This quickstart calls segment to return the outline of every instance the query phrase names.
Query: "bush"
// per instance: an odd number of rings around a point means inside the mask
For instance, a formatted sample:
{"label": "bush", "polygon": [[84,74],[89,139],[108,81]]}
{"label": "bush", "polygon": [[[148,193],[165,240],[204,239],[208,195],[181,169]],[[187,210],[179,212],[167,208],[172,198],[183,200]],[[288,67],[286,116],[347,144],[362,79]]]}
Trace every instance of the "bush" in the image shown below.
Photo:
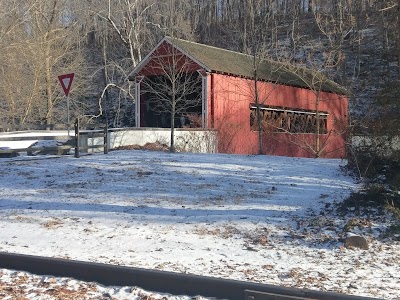
{"label": "bush", "polygon": [[385,235],[394,239],[395,240],[400,241],[400,222],[396,223],[398,224],[393,224],[386,230]]}
{"label": "bush", "polygon": [[349,198],[344,201],[340,207],[342,210],[352,206],[359,211],[362,209],[375,208],[380,208],[389,209],[392,213],[400,218],[400,163],[397,159],[397,156],[384,157],[376,154],[370,148],[366,151],[359,151],[356,157],[350,157],[348,167],[351,171],[358,174],[363,177],[364,187],[361,191],[352,193]]}
{"label": "bush", "polygon": [[342,209],[346,209],[350,207],[355,207],[358,211],[362,208],[387,208],[391,207],[395,210],[400,210],[400,194],[397,192],[390,191],[385,185],[372,183],[365,185],[364,189],[358,192],[353,192],[350,197],[344,200],[341,206]]}
{"label": "bush", "polygon": [[[389,212],[400,221],[400,118],[398,113],[400,108],[399,96],[400,88],[400,80],[387,83],[377,95],[373,113],[359,124],[355,123],[352,128],[353,137],[351,145],[349,148],[348,168],[353,174],[357,175],[364,185],[363,190],[351,194],[349,198],[339,205],[339,210],[345,213],[351,208],[355,208],[357,212],[368,212],[372,207],[375,211],[377,208],[383,212]],[[399,228],[397,223],[392,231],[398,232]]]}

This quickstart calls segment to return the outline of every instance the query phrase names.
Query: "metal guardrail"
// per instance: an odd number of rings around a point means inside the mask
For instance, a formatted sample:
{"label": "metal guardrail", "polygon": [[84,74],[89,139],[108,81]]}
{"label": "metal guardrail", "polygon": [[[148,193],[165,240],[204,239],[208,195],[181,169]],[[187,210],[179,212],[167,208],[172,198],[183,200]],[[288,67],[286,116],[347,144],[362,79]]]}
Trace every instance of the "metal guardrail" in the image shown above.
{"label": "metal guardrail", "polygon": [[[107,125],[101,130],[81,130],[79,126],[79,120],[77,119],[75,123],[75,133],[73,137],[69,135],[60,135],[58,132],[53,135],[42,135],[18,136],[1,136],[0,141],[32,141],[32,143],[43,140],[63,140],[65,141],[63,145],[55,146],[35,146],[35,145],[24,148],[0,148],[0,155],[8,155],[5,157],[12,157],[16,155],[20,152],[27,152],[28,155],[32,155],[36,152],[42,154],[50,154],[61,155],[69,153],[69,149],[74,149],[74,157],[79,158],[82,153],[80,152],[86,152],[91,149],[96,149],[103,148],[105,154],[107,154],[109,150],[109,136],[108,138],[109,131]],[[100,137],[102,142],[98,144],[88,145],[88,139],[93,140]],[[50,131],[45,133],[52,133]]]}
{"label": "metal guardrail", "polygon": [[27,148],[23,148],[5,149],[0,149],[0,154],[8,154],[12,153],[25,152],[25,151],[30,155],[35,152],[46,151],[47,153],[51,153],[55,154],[60,155],[67,153],[69,150],[73,148],[73,146],[69,145],[60,145],[60,146],[40,147],[35,147],[35,146]]}
{"label": "metal guardrail", "polygon": [[24,271],[39,275],[51,275],[57,277],[71,277],[79,280],[95,282],[108,286],[137,286],[147,290],[178,295],[201,296],[219,299],[242,300],[261,300],[274,299],[278,300],[301,299],[336,300],[376,300],[376,298],[360,297],[356,296],[302,289],[281,287],[272,285],[209,277],[129,267],[95,263],[61,259],[0,252],[0,268]]}
{"label": "metal guardrail", "polygon": [[[74,124],[75,138],[75,151],[74,155],[76,159],[80,157],[80,151],[85,150],[92,149],[103,148],[104,152],[104,154],[108,154],[109,148],[108,140],[109,142],[108,133],[108,127],[106,124],[103,130],[88,130],[82,131],[80,130],[80,126],[79,119],[77,118]],[[93,140],[95,137],[99,137],[103,138],[103,143],[99,145],[83,146],[81,145],[81,141],[80,141],[82,133],[88,136],[90,136]]]}
{"label": "metal guardrail", "polygon": [[16,136],[12,137],[2,136],[0,139],[0,141],[23,141],[40,140],[66,140],[70,139],[70,136],[66,135],[62,135],[46,136],[40,136],[38,135],[37,137],[33,136]]}

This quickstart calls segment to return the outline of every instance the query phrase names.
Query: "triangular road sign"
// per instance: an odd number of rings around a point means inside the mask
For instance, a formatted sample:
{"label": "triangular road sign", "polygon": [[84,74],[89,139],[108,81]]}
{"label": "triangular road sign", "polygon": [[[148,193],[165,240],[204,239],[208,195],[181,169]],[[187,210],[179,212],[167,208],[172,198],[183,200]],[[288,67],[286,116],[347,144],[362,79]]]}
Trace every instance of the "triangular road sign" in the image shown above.
{"label": "triangular road sign", "polygon": [[67,96],[68,96],[72,83],[72,82],[74,78],[74,73],[69,73],[71,74],[66,74],[58,76],[58,78],[63,89],[66,97]]}

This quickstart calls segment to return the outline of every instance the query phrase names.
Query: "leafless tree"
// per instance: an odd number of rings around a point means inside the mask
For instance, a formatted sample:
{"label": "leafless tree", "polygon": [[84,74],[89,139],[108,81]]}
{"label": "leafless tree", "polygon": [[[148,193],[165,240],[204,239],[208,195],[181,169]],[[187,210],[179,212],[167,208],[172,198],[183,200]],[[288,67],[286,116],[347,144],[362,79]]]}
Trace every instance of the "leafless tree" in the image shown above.
{"label": "leafless tree", "polygon": [[391,37],[395,38],[392,44],[389,40],[387,43],[387,45],[394,44],[394,52],[397,59],[398,74],[398,78],[400,78],[400,0],[392,0],[387,2],[379,11],[383,14],[385,20],[387,20],[386,26],[384,26],[386,30],[385,35],[388,41]]}
{"label": "leafless tree", "polygon": [[[336,93],[343,94],[347,92],[337,84],[328,78],[324,73],[319,61],[312,61],[313,54],[309,54],[310,56],[308,60],[309,64],[309,68],[289,63],[283,63],[283,67],[282,71],[286,72],[292,76],[298,82],[297,84],[302,86],[311,91],[314,96],[306,101],[312,101],[312,112],[314,115],[313,120],[312,131],[307,133],[313,133],[314,141],[310,143],[305,137],[303,140],[303,145],[297,145],[312,153],[314,157],[319,158],[323,153],[326,154],[326,149],[331,140],[330,138],[336,135],[344,135],[348,129],[347,119],[343,119],[342,116],[334,116],[334,125],[331,129],[327,130],[326,123],[326,112],[321,110],[321,104],[325,101],[329,101],[329,99],[324,97],[326,90],[333,89]],[[291,132],[282,128],[288,133],[292,133],[296,134],[298,132]],[[327,61],[331,61],[331,58],[327,57]],[[298,99],[304,101],[307,99]]]}
{"label": "leafless tree", "polygon": [[123,123],[129,124],[126,117],[131,113],[129,108],[133,107],[135,99],[131,92],[131,87],[128,76],[134,66],[135,66],[141,61],[143,51],[147,51],[148,44],[151,39],[147,26],[147,20],[155,1],[137,0],[120,0],[116,1],[106,0],[98,0],[94,3],[91,3],[89,18],[92,23],[93,31],[98,36],[97,41],[98,49],[94,49],[98,54],[97,61],[98,65],[93,73],[93,77],[102,85],[100,95],[98,99],[98,111],[93,117],[103,117],[110,126],[117,127],[123,126]]}
{"label": "leafless tree", "polygon": [[165,43],[160,52],[154,52],[151,62],[146,69],[151,74],[158,74],[145,77],[142,82],[143,92],[148,94],[149,100],[149,104],[152,110],[158,114],[165,114],[169,115],[171,132],[170,137],[170,151],[175,153],[174,138],[174,132],[176,125],[176,117],[184,116],[190,109],[198,107],[202,102],[201,93],[201,76],[196,69],[196,65],[189,58],[167,43]]}
{"label": "leafless tree", "polygon": [[[82,57],[76,47],[77,33],[74,20],[70,18],[73,14],[64,0],[57,0],[45,2],[34,0],[30,0],[21,3],[1,1],[0,5],[8,5],[8,10],[4,12],[7,16],[3,21],[7,22],[4,27],[2,42],[7,43],[2,50],[1,68],[3,81],[1,85],[0,90],[8,104],[9,113],[7,114],[13,126],[26,126],[30,123],[36,124],[44,122],[49,125],[54,123],[55,108],[61,99],[57,76],[66,71],[70,71],[82,64]],[[63,119],[63,110],[59,110],[56,114]],[[79,66],[75,71],[81,70]]]}
{"label": "leafless tree", "polygon": [[[265,5],[264,1],[256,0],[247,0],[245,14],[247,20],[243,34],[244,45],[247,45],[246,52],[252,56],[253,82],[253,87],[250,88],[254,102],[256,111],[256,119],[258,135],[258,153],[263,155],[263,138],[264,130],[263,121],[261,115],[261,108],[266,105],[271,91],[261,91],[261,89],[267,85],[260,84],[260,67],[265,71],[265,65],[269,63],[267,60],[268,56],[268,50],[270,49],[271,35],[274,29],[273,16],[270,10],[263,5]],[[271,72],[275,71],[271,67]]]}

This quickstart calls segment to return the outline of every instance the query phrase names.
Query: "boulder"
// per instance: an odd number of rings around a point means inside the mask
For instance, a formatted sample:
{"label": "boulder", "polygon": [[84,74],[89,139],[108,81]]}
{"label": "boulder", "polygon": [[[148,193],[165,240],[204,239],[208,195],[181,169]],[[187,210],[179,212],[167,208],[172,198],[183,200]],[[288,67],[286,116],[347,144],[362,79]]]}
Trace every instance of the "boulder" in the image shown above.
{"label": "boulder", "polygon": [[367,250],[369,249],[369,245],[367,241],[364,237],[356,235],[350,235],[352,236],[348,236],[345,240],[344,245],[346,248],[357,248],[365,250]]}

